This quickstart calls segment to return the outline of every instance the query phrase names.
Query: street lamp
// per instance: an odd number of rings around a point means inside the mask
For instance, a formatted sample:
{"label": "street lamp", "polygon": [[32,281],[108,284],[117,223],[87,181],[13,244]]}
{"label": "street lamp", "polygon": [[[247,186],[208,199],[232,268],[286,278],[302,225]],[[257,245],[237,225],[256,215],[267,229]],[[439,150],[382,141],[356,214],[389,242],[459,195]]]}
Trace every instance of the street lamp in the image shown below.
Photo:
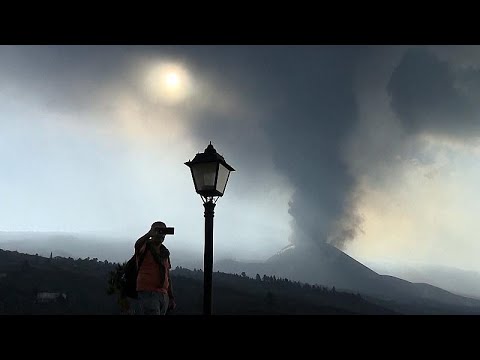
{"label": "street lamp", "polygon": [[196,192],[200,195],[203,201],[205,210],[205,239],[204,262],[204,288],[203,311],[204,315],[210,315],[212,311],[212,282],[213,260],[213,221],[215,204],[219,197],[223,196],[229,176],[231,171],[235,171],[215,149],[210,141],[210,143],[203,153],[197,153],[193,160],[184,163],[190,168]]}

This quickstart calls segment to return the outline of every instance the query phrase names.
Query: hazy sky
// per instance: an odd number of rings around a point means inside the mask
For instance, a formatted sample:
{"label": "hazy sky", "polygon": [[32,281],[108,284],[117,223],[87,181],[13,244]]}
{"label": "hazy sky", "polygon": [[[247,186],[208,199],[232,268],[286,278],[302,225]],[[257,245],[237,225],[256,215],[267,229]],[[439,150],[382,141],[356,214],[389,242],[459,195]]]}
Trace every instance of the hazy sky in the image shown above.
{"label": "hazy sky", "polygon": [[203,252],[203,205],[194,189],[189,169],[183,164],[211,142],[237,171],[231,175],[224,197],[218,201],[215,214],[215,251],[218,256],[231,256],[241,259],[265,259],[291,242],[298,244],[328,241],[360,260],[414,261],[480,270],[479,256],[480,172],[480,107],[480,48],[463,46],[77,46],[1,46],[0,51],[0,200],[0,230],[97,232],[135,238],[146,232],[153,221],[160,219],[177,230],[166,246]]}

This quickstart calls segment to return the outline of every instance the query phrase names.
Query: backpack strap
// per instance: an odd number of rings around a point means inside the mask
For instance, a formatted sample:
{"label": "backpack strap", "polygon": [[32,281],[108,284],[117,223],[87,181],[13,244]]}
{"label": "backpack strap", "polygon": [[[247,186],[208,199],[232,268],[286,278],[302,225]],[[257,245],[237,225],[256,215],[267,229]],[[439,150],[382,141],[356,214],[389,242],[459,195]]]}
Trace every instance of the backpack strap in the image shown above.
{"label": "backpack strap", "polygon": [[145,249],[141,255],[140,256],[137,263],[137,271],[139,270],[145,258],[147,251],[147,245],[146,245]]}

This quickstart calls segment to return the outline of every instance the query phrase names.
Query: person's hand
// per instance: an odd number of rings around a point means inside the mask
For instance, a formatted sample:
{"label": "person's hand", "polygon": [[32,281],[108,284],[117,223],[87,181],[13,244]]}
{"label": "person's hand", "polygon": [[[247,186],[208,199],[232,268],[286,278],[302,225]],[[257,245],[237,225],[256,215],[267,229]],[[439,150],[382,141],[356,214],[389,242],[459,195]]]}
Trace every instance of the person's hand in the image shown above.
{"label": "person's hand", "polygon": [[176,302],[175,302],[174,298],[170,298],[169,300],[168,309],[170,311],[175,310],[176,306]]}

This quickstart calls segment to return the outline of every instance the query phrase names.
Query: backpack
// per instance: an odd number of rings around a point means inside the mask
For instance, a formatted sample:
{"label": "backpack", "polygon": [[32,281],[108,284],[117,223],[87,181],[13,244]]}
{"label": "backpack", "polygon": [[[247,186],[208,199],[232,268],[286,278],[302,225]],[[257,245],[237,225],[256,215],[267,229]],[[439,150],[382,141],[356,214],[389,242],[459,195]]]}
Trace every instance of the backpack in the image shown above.
{"label": "backpack", "polygon": [[122,296],[137,299],[138,297],[136,288],[138,273],[138,269],[141,265],[145,256],[146,250],[139,260],[139,265],[137,268],[136,258],[135,254],[129,259],[125,265],[124,272],[122,279]]}

